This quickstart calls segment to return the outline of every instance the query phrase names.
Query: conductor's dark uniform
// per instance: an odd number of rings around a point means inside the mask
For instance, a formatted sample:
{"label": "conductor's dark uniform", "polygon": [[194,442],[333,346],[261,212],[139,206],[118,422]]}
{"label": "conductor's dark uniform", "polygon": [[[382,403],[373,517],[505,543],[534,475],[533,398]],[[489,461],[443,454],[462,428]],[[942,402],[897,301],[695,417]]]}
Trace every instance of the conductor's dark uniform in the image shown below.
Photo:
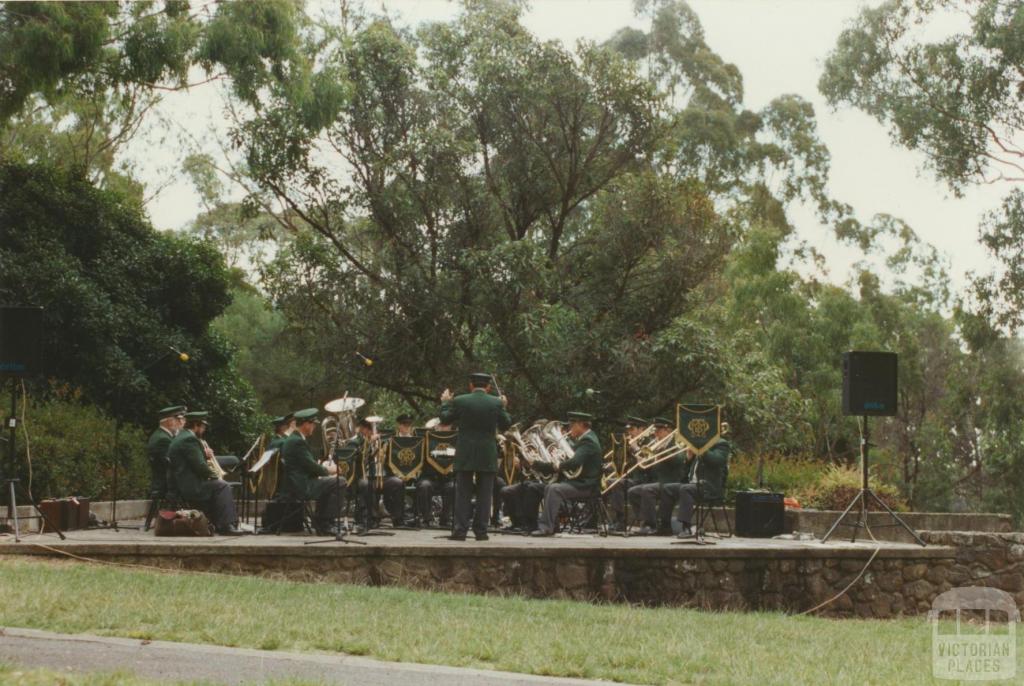
{"label": "conductor's dark uniform", "polygon": [[442,404],[439,416],[443,423],[456,425],[458,429],[454,466],[455,478],[455,517],[453,537],[464,538],[470,526],[471,500],[475,491],[477,505],[472,528],[478,538],[485,537],[491,512],[494,482],[498,467],[498,447],[496,439],[497,432],[507,430],[511,425],[511,419],[499,398],[488,394],[484,387],[490,383],[489,375],[475,374],[471,376],[473,390]]}

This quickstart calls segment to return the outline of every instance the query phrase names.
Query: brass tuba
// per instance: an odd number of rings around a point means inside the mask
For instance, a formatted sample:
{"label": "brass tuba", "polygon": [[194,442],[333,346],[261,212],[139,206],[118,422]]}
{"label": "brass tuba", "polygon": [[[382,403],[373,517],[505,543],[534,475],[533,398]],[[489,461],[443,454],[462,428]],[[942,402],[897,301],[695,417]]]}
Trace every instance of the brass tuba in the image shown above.
{"label": "brass tuba", "polygon": [[640,446],[635,464],[618,477],[610,481],[602,490],[602,495],[607,493],[636,469],[649,469],[657,464],[676,457],[687,450],[687,445],[678,431],[674,430],[662,438]]}

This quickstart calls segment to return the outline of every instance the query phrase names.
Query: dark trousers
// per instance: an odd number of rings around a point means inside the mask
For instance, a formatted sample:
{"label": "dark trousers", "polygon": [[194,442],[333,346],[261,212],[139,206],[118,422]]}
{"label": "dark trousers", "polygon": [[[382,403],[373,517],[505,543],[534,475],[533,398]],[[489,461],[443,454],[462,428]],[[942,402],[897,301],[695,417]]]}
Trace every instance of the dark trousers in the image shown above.
{"label": "dark trousers", "polygon": [[384,479],[382,490],[383,490],[383,496],[384,506],[392,520],[392,526],[403,526],[405,517],[405,482],[402,478],[395,476],[389,476]]}
{"label": "dark trousers", "polygon": [[554,533],[558,527],[559,513],[562,505],[567,499],[593,496],[598,487],[580,487],[567,483],[555,483],[547,486],[544,491],[544,507],[543,512],[538,522],[538,529],[546,533]]}
{"label": "dark trousers", "polygon": [[376,479],[360,478],[356,485],[357,496],[356,505],[356,521],[366,528],[373,528],[378,524],[377,513],[377,498]]}
{"label": "dark trousers", "polygon": [[685,526],[690,526],[693,522],[693,514],[697,495],[699,491],[699,485],[695,483],[685,483],[681,484],[671,484],[677,487],[677,501],[679,510],[678,519]]}
{"label": "dark trousers", "polygon": [[314,490],[317,494],[316,501],[315,520],[314,524],[317,529],[322,529],[330,527],[344,509],[347,490],[347,482],[343,479],[339,479],[333,476],[318,477]]}
{"label": "dark trousers", "polygon": [[426,526],[432,524],[433,516],[433,498],[436,493],[440,492],[442,500],[442,508],[440,516],[442,527],[450,523],[452,501],[454,493],[454,481],[432,476],[422,478],[418,482],[416,488],[416,509],[420,524]]}
{"label": "dark trousers", "polygon": [[465,535],[470,526],[470,519],[472,508],[472,499],[475,494],[476,508],[472,526],[474,533],[479,534],[486,533],[491,511],[495,472],[482,472],[460,471],[455,473],[455,511],[454,534],[459,535]]}
{"label": "dark trousers", "polygon": [[508,484],[503,476],[496,475],[494,482],[492,497],[492,505],[491,520],[492,524],[496,526],[500,525],[500,515],[503,502],[501,495],[503,490]]}
{"label": "dark trousers", "polygon": [[[626,493],[636,484],[631,478],[625,478],[617,483],[606,495],[609,510],[615,523],[622,525],[628,524],[625,520]],[[635,518],[636,513],[634,510],[633,514]]]}
{"label": "dark trousers", "polygon": [[540,507],[543,500],[546,484],[538,481],[525,482],[521,498],[521,510],[523,519],[524,527],[531,531],[539,528],[539,519]]}
{"label": "dark trousers", "polygon": [[520,482],[515,484],[507,486],[501,489],[500,496],[502,507],[505,513],[509,518],[512,527],[519,528],[524,528],[525,525],[522,507],[522,496],[525,486],[525,482]]}
{"label": "dark trousers", "polygon": [[210,482],[211,495],[201,509],[216,529],[220,531],[237,525],[238,520],[233,496],[230,485],[224,481],[220,479]]}
{"label": "dark trousers", "polygon": [[668,492],[659,483],[649,483],[632,487],[628,490],[629,506],[638,514],[641,521],[648,527],[666,529],[670,527],[671,511],[675,504]]}

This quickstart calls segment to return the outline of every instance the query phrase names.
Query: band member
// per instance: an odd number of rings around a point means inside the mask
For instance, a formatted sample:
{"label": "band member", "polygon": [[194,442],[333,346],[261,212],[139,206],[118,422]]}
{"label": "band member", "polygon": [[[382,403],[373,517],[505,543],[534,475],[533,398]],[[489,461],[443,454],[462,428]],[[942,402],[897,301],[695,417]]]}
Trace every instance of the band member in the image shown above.
{"label": "band member", "polygon": [[204,512],[219,534],[235,536],[244,533],[237,528],[237,516],[229,484],[217,476],[207,459],[202,440],[209,425],[207,412],[189,412],[184,416],[185,426],[173,439],[168,451],[170,465],[171,483],[179,495],[192,502]]}
{"label": "band member", "polygon": [[[684,480],[686,459],[682,453],[653,465],[650,470],[652,477],[652,482],[634,486],[628,490],[629,506],[639,513],[643,526],[639,533],[643,535],[667,535],[671,533],[670,521],[673,502],[662,496],[663,487],[668,484],[678,484]],[[654,436],[656,441],[664,439],[673,432],[674,426],[670,420],[657,416],[652,422],[655,427]]]}
{"label": "band member", "polygon": [[[637,474],[643,470],[637,469],[628,477],[621,480],[606,494],[610,512],[617,530],[624,530],[628,524],[625,520],[626,493],[634,486],[639,484],[643,475]],[[645,419],[635,416],[627,416],[625,424],[624,440],[628,441],[626,449],[628,454],[626,464],[622,467],[627,468],[634,463],[639,449],[635,442],[649,423]]]}
{"label": "band member", "polygon": [[[405,526],[405,482],[400,475],[391,474],[384,479],[382,488],[384,505],[392,521],[392,525],[396,527]],[[413,424],[414,420],[411,415],[404,413],[396,417],[396,429],[395,436],[400,437],[411,437],[415,436]]]}
{"label": "band member", "polygon": [[[591,428],[593,417],[587,413],[577,412],[569,412],[567,416],[569,423],[569,437],[573,443],[574,449],[573,456],[558,465],[560,474],[582,467],[579,477],[548,485],[545,489],[543,511],[539,519],[538,528],[531,532],[530,536],[550,536],[554,534],[557,527],[560,508],[566,499],[593,496],[599,492],[603,457],[599,440],[595,432]],[[553,465],[537,463],[543,469],[552,469]]]}
{"label": "band member", "polygon": [[488,374],[477,373],[470,375],[469,392],[453,398],[451,391],[446,388],[441,397],[440,418],[442,422],[454,424],[458,427],[455,461],[455,519],[452,540],[465,540],[469,528],[472,499],[475,490],[476,506],[473,530],[477,540],[488,540],[487,529],[491,513],[494,482],[498,467],[498,446],[495,438],[498,431],[506,431],[511,425],[511,419],[506,410],[507,400],[506,396],[495,397],[491,395],[491,378]]}
{"label": "band member", "polygon": [[[416,485],[416,506],[419,523],[423,526],[431,526],[433,522],[433,496],[440,491],[442,501],[439,525],[443,528],[451,527],[451,510],[454,493],[454,480],[442,474],[428,462],[424,466]],[[432,430],[439,433],[446,433],[452,430],[452,424],[438,423]]]}
{"label": "band member", "polygon": [[282,463],[286,493],[299,500],[317,500],[314,527],[319,535],[335,535],[337,530],[333,523],[343,507],[347,485],[345,481],[336,477],[337,465],[332,461],[322,464],[318,463],[311,452],[307,440],[319,424],[317,408],[309,408],[295,413],[296,431],[286,438],[281,448]]}
{"label": "band member", "polygon": [[366,531],[377,526],[377,491],[375,483],[376,477],[374,456],[370,455],[369,451],[375,448],[374,443],[374,424],[363,417],[357,421],[356,434],[345,443],[346,447],[355,450],[357,457],[356,491],[357,495],[356,506],[356,519],[359,523],[357,528]]}
{"label": "band member", "polygon": [[280,450],[286,439],[295,431],[296,427],[295,419],[293,414],[290,413],[283,416],[275,417],[272,421],[275,435],[267,444],[266,449],[271,450],[275,449]]}
{"label": "band member", "polygon": [[178,405],[164,408],[158,412],[159,426],[150,436],[147,445],[147,454],[151,472],[151,478],[150,491],[151,497],[161,498],[167,495],[169,462],[168,451],[173,438],[184,425],[186,406]]}
{"label": "band member", "polygon": [[509,532],[521,531],[528,534],[538,528],[538,516],[546,484],[541,481],[534,475],[521,471],[522,477],[518,482],[502,488],[500,495],[504,511],[510,520]]}
{"label": "band member", "polygon": [[693,511],[697,501],[716,501],[724,498],[728,471],[728,462],[733,447],[728,441],[722,438],[702,456],[694,459],[688,464],[690,475],[689,482],[681,484],[678,489],[678,519],[683,527],[677,537],[684,538],[692,536]]}

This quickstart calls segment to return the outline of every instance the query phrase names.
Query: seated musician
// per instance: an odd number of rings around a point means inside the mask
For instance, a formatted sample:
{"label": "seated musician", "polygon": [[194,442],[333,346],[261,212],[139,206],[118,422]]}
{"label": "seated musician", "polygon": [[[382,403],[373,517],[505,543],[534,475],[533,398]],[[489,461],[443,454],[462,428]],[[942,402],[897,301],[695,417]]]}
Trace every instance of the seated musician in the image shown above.
{"label": "seated musician", "polygon": [[338,532],[334,523],[343,506],[347,485],[345,481],[336,477],[337,465],[332,461],[320,465],[314,457],[307,441],[318,425],[318,412],[315,407],[295,412],[296,430],[284,440],[281,449],[281,465],[283,469],[284,492],[300,501],[316,500],[314,527],[319,535],[333,535]]}
{"label": "seated musician", "polygon": [[280,450],[286,439],[294,432],[296,427],[295,422],[294,415],[290,413],[282,416],[276,417],[272,420],[275,436],[266,445],[267,450]]}
{"label": "seated musician", "polygon": [[[650,468],[651,482],[631,487],[628,491],[629,504],[638,514],[643,524],[639,535],[671,535],[670,519],[674,501],[667,500],[663,495],[666,485],[680,483],[684,480],[686,457],[681,453],[662,461]],[[674,425],[670,420],[657,416],[653,421],[655,441],[666,439],[673,431]]]}
{"label": "seated musician", "polygon": [[538,528],[538,517],[546,485],[533,470],[526,465],[521,463],[517,456],[516,461],[520,477],[517,482],[503,487],[500,492],[501,506],[511,523],[506,532],[521,532],[528,534]]}
{"label": "seated musician", "polygon": [[359,523],[357,529],[364,531],[374,528],[377,524],[377,492],[375,484],[376,478],[376,467],[373,456],[368,453],[373,444],[374,424],[363,417],[357,421],[356,435],[346,441],[345,447],[354,450],[357,457],[356,482],[356,490],[357,494],[355,518]]}
{"label": "seated musician", "polygon": [[[405,526],[405,480],[397,474],[389,474],[384,478],[382,488],[384,505],[392,521],[394,527]],[[414,420],[411,415],[404,413],[396,417],[396,426],[395,437],[414,437],[415,433],[413,425]]]}
{"label": "seated musician", "polygon": [[[558,465],[560,482],[547,485],[544,491],[543,511],[538,521],[538,528],[531,532],[530,536],[552,536],[557,528],[559,512],[565,499],[591,496],[599,493],[603,456],[599,440],[596,434],[591,428],[593,416],[580,412],[569,412],[567,416],[569,421],[569,435],[574,449],[573,456]],[[572,479],[565,478],[565,473],[578,468],[582,469],[579,476]],[[552,469],[553,465],[545,465],[542,469]]]}
{"label": "seated musician", "polygon": [[219,478],[208,460],[202,439],[209,425],[207,412],[190,412],[185,414],[185,424],[171,442],[168,451],[170,481],[176,494],[192,503],[204,512],[217,532],[222,535],[236,536],[243,533],[237,526],[238,520],[231,490],[228,483]]}
{"label": "seated musician", "polygon": [[168,449],[174,437],[184,425],[186,407],[182,405],[165,407],[158,413],[159,425],[149,438],[147,445],[147,455],[151,471],[150,492],[151,497],[161,498],[167,496],[169,462],[168,457]]}
{"label": "seated musician", "polygon": [[[421,526],[431,526],[433,522],[433,496],[440,492],[442,500],[442,505],[439,524],[441,528],[448,528],[451,524],[451,511],[454,494],[454,480],[451,475],[444,475],[427,460],[417,481],[416,490],[416,503],[417,513]],[[439,423],[429,430],[441,434],[447,434],[453,430],[453,425]]]}
{"label": "seated musician", "polygon": [[[683,527],[677,537],[686,538],[693,536],[692,526],[694,509],[697,502],[718,501],[725,497],[728,468],[728,462],[732,449],[731,444],[722,437],[705,454],[695,459],[695,464],[691,463],[689,471],[692,476],[687,483],[680,484],[678,498],[678,519]],[[723,423],[723,430],[728,425]]]}
{"label": "seated musician", "polygon": [[[637,468],[630,476],[622,479],[612,488],[607,493],[609,510],[614,521],[614,525],[617,530],[624,530],[628,525],[625,508],[626,502],[626,495],[630,488],[643,482],[646,472]],[[638,436],[640,436],[648,424],[646,420],[636,416],[627,416],[625,424],[624,440],[628,441],[626,448],[628,455],[624,469],[636,463],[636,458],[639,448],[635,443]]]}

